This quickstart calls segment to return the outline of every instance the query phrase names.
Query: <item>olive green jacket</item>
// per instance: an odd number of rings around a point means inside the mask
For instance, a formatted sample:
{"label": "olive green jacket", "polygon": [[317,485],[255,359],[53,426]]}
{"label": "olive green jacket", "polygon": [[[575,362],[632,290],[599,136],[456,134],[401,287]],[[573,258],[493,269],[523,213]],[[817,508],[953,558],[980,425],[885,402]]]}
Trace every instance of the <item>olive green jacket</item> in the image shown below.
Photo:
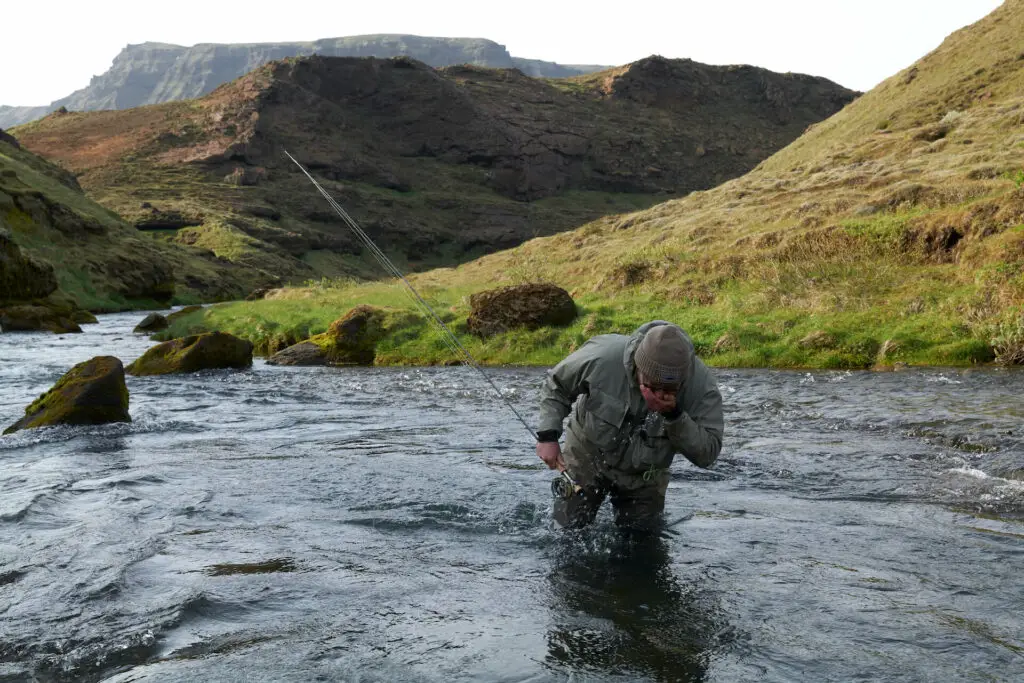
{"label": "olive green jacket", "polygon": [[641,339],[652,327],[672,323],[653,321],[640,327],[631,336],[612,334],[594,337],[548,372],[541,389],[539,432],[556,431],[561,435],[565,418],[570,415],[565,448],[600,458],[609,468],[630,474],[669,467],[676,453],[680,453],[697,466],[706,468],[712,465],[720,453],[724,427],[722,398],[713,374],[695,355],[689,337],[685,336],[691,356],[690,370],[677,396],[677,404],[683,411],[677,419],[666,419],[662,414],[649,412],[636,379],[633,355]]}

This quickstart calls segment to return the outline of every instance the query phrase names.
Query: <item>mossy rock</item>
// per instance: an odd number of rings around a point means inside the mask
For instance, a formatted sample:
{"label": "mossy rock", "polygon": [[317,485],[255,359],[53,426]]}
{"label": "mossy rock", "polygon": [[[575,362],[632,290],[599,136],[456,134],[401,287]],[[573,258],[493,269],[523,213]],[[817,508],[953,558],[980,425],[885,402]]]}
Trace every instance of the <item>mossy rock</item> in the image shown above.
{"label": "mossy rock", "polygon": [[332,323],[328,331],[274,354],[267,362],[274,365],[313,366],[373,365],[376,353],[376,346],[385,334],[385,311],[361,304],[350,311],[342,318]]}
{"label": "mossy rock", "polygon": [[45,305],[33,304],[23,304],[5,307],[0,312],[0,331],[10,332],[50,331],[58,334],[83,332],[75,319],[76,314],[82,312],[70,309],[58,308]]}
{"label": "mossy rock", "polygon": [[71,315],[73,320],[80,325],[85,324],[98,324],[98,318],[92,313],[85,310],[78,309],[73,311]]}
{"label": "mossy rock", "polygon": [[169,325],[168,319],[163,315],[156,313],[149,313],[133,330],[134,333],[140,333],[147,334],[152,333],[166,329]]}
{"label": "mossy rock", "polygon": [[165,342],[151,348],[127,367],[127,373],[137,376],[193,372],[206,369],[219,369],[224,368],[243,369],[251,366],[253,345],[248,341],[223,332],[212,332],[180,338]]}
{"label": "mossy rock", "polygon": [[132,421],[128,412],[129,395],[125,382],[124,366],[118,358],[110,356],[99,356],[74,366],[48,391],[26,408],[25,416],[5,430],[4,434],[26,429],[63,424],[72,425],[90,425]]}
{"label": "mossy rock", "polygon": [[520,328],[535,329],[545,326],[564,326],[573,322],[578,315],[575,303],[567,291],[554,285],[542,283],[531,283],[522,285],[514,285],[476,293],[470,297],[471,312],[467,321],[470,331],[479,336],[485,337]]}

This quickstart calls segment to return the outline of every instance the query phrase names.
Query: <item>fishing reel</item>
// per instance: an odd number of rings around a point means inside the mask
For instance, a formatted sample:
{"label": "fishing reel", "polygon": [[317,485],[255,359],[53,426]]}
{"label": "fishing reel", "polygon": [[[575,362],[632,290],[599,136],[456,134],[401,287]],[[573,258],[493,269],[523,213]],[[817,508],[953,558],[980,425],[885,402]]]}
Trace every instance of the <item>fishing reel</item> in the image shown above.
{"label": "fishing reel", "polygon": [[567,471],[563,470],[558,477],[551,481],[551,487],[552,493],[555,498],[565,500],[570,500],[576,497],[584,495],[584,489],[571,478]]}

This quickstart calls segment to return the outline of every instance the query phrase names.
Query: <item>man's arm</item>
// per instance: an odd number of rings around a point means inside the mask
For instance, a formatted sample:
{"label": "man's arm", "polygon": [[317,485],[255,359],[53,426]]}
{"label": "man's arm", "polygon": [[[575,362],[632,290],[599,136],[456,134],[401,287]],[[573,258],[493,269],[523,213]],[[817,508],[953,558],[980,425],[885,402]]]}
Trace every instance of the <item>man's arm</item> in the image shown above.
{"label": "man's arm", "polygon": [[687,411],[681,407],[677,409],[678,415],[671,414],[666,416],[665,426],[669,439],[675,450],[683,455],[695,465],[704,468],[710,467],[720,454],[724,429],[724,418],[721,394],[715,382],[709,376],[705,391],[698,402]]}
{"label": "man's arm", "polygon": [[548,372],[540,390],[540,412],[538,435],[549,440],[557,441],[563,430],[563,422],[568,415],[576,398],[589,390],[588,376],[598,358],[596,346],[589,341],[578,350],[568,356]]}

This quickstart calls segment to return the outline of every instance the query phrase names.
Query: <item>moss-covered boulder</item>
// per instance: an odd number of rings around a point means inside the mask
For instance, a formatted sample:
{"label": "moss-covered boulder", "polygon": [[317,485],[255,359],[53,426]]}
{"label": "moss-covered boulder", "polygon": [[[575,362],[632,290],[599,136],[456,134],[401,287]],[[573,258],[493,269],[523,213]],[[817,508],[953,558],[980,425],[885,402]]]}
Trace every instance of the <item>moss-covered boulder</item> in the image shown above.
{"label": "moss-covered boulder", "polygon": [[72,425],[89,425],[132,421],[128,412],[129,395],[125,382],[125,373],[122,363],[118,358],[110,356],[98,356],[75,366],[67,373],[48,391],[27,407],[23,418],[6,429],[4,435],[24,429],[63,424]]}
{"label": "moss-covered boulder", "polygon": [[166,329],[169,325],[168,319],[163,315],[156,313],[149,313],[133,330],[134,333],[138,333],[147,334],[152,333]]}
{"label": "moss-covered boulder", "polygon": [[213,332],[184,337],[161,343],[147,350],[143,355],[128,366],[127,373],[138,376],[191,372],[202,370],[226,368],[243,369],[251,366],[253,345],[248,341],[223,332]]}
{"label": "moss-covered boulder", "polygon": [[342,318],[331,324],[328,331],[285,349],[275,354],[268,360],[268,364],[310,366],[373,365],[376,352],[376,345],[385,334],[385,315],[383,310],[365,305],[360,305],[350,311]]}
{"label": "moss-covered boulder", "polygon": [[471,313],[467,321],[470,330],[481,337],[485,337],[519,328],[534,329],[544,326],[562,326],[570,324],[578,316],[575,303],[567,291],[552,284],[532,283],[521,285],[514,285],[477,293],[470,297]]}
{"label": "moss-covered boulder", "polygon": [[9,306],[0,309],[0,331],[12,332],[50,331],[58,334],[82,332],[76,319],[77,315],[82,312],[66,308],[37,304],[22,304]]}

